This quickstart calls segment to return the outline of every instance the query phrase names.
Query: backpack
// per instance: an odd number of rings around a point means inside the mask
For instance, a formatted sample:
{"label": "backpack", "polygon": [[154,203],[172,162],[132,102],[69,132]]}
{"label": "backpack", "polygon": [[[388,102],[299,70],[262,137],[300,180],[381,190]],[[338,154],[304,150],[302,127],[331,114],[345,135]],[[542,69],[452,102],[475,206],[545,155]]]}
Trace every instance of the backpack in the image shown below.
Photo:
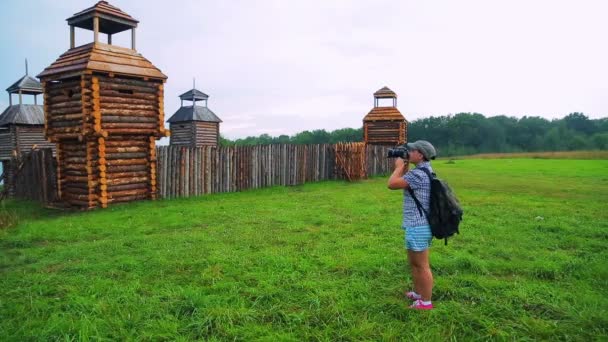
{"label": "backpack", "polygon": [[421,215],[424,213],[430,225],[432,234],[436,239],[445,239],[445,245],[447,245],[447,239],[459,231],[458,227],[463,215],[463,211],[454,193],[447,183],[439,179],[426,168],[419,168],[426,173],[430,180],[431,185],[430,204],[430,212],[426,212],[410,187],[407,189],[414,200]]}

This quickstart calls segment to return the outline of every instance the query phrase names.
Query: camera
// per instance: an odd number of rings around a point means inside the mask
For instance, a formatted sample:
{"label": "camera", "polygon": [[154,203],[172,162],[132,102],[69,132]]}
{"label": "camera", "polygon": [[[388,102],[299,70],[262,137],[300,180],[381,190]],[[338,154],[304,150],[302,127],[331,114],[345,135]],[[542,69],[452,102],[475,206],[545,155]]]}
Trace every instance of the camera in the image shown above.
{"label": "camera", "polygon": [[396,146],[398,147],[388,149],[387,157],[390,158],[394,158],[398,157],[404,159],[409,159],[409,152],[405,145],[401,145],[403,146]]}

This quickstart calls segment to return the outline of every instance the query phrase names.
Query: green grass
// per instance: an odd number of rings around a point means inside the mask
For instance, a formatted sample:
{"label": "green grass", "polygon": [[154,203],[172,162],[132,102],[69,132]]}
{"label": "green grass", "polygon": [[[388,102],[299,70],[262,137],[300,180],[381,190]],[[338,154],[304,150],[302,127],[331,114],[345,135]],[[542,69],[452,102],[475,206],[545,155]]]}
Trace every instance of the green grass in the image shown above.
{"label": "green grass", "polygon": [[436,309],[430,312],[409,311],[402,292],[410,287],[401,228],[401,192],[387,190],[384,177],[355,183],[329,182],[184,199],[134,203],[91,212],[66,213],[42,209],[31,203],[10,202],[2,210],[18,217],[18,222],[0,230],[0,340],[414,340],[608,340],[608,251],[608,160],[468,159],[450,163],[435,161],[435,169],[457,192],[466,211],[460,234],[446,245],[436,240],[430,255],[435,277],[434,302]]}

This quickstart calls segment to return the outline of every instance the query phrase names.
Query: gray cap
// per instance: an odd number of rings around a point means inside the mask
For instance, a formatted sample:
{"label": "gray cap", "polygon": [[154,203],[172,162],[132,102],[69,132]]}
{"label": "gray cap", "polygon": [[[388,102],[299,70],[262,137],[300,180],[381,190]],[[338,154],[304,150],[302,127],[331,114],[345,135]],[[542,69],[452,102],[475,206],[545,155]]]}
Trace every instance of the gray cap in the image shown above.
{"label": "gray cap", "polygon": [[436,155],[436,151],[434,147],[430,142],[423,140],[419,140],[412,143],[407,143],[406,146],[408,150],[419,150],[427,160],[430,160],[435,159]]}

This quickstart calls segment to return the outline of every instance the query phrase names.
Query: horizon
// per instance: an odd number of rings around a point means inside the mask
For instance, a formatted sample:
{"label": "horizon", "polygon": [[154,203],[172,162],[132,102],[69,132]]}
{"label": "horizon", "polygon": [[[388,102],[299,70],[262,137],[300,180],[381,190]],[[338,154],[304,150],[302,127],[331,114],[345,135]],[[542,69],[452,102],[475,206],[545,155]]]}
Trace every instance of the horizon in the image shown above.
{"label": "horizon", "polygon": [[[397,107],[408,121],[464,113],[479,113],[487,117],[503,115],[509,117],[540,116],[550,121],[578,111],[593,120],[608,117],[608,46],[602,43],[608,24],[603,17],[608,11],[608,3],[601,1],[514,1],[495,3],[473,0],[457,2],[441,1],[392,3],[388,1],[371,4],[361,1],[323,1],[284,3],[273,1],[227,3],[180,1],[143,6],[137,0],[114,0],[109,2],[139,20],[137,31],[137,50],[169,77],[165,87],[165,120],[179,109],[178,95],[190,89],[194,77],[198,89],[210,95],[208,106],[221,118],[220,133],[231,140],[266,134],[271,136],[292,135],[305,131],[360,128],[363,117],[373,108],[373,93],[386,85],[398,94]],[[13,2],[2,4],[8,19],[0,22],[0,42],[10,53],[0,55],[0,85],[5,89],[25,74],[24,58],[28,58],[30,75],[34,77],[69,48],[69,30],[65,19],[97,2],[73,0],[58,2],[41,0],[27,3]],[[90,31],[77,29],[77,46],[92,41]],[[117,46],[127,46],[131,35],[119,33],[113,40]],[[0,112],[9,105],[6,92],[0,99]],[[26,27],[25,22],[38,23]],[[14,27],[21,27],[16,36]]]}

